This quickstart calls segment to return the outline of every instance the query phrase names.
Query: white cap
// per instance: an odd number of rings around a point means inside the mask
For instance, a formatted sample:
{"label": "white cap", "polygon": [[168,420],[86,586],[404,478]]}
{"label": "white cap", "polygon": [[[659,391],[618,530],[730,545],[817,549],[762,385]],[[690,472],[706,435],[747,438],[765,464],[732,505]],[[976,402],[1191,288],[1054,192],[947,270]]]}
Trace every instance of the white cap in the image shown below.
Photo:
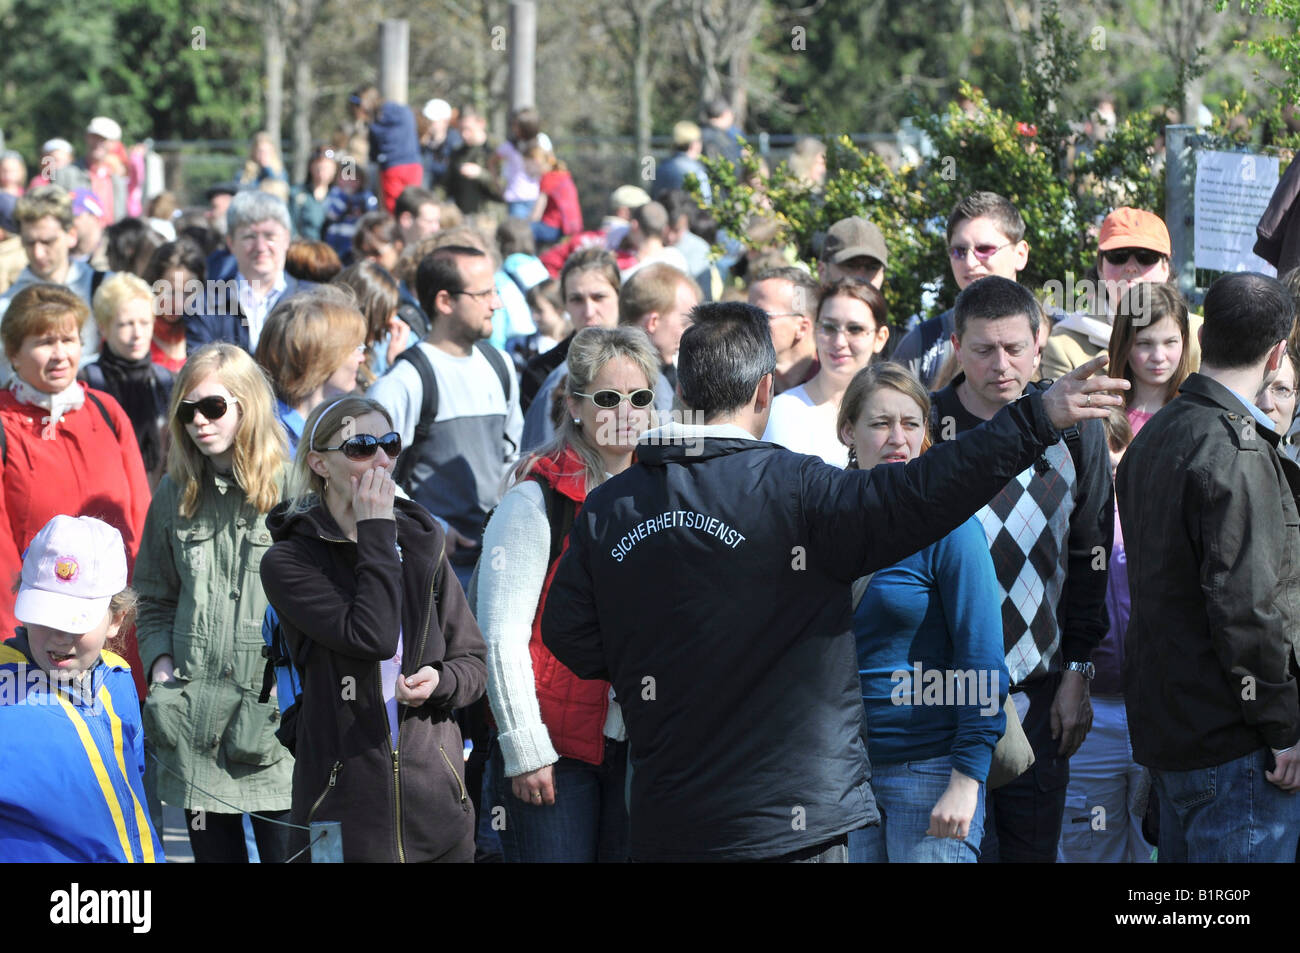
{"label": "white cap", "polygon": [[427,101],[423,108],[423,114],[426,119],[433,121],[449,120],[453,114],[450,105],[444,100],[435,98]]}
{"label": "white cap", "polygon": [[536,145],[546,152],[550,153],[554,152],[552,142],[547,134],[539,132],[535,139]]}
{"label": "white cap", "polygon": [[113,596],[127,588],[128,575],[125,550],[121,534],[115,527],[93,517],[58,515],[51,519],[33,539],[24,556],[20,590],[15,601],[14,614],[20,621],[75,634],[87,633],[102,621]]}
{"label": "white cap", "polygon": [[110,118],[103,116],[97,116],[92,119],[86,129],[86,133],[100,136],[107,140],[120,141],[122,137],[121,126]]}
{"label": "white cap", "polygon": [[75,151],[71,143],[64,139],[60,138],[53,138],[45,142],[42,147],[42,154],[48,154],[59,151],[65,151],[72,154]]}

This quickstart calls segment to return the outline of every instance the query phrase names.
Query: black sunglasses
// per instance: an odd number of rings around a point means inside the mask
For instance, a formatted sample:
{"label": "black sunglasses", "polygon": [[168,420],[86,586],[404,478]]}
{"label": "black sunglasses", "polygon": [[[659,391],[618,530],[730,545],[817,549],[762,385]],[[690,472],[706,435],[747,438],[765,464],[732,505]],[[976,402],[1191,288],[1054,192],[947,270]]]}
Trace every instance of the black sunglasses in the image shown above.
{"label": "black sunglasses", "polygon": [[401,436],[395,432],[390,432],[380,437],[364,434],[353,436],[336,447],[319,448],[318,452],[341,451],[348,459],[359,460],[369,459],[374,456],[377,449],[382,448],[390,459],[395,458],[400,454],[402,447]]}
{"label": "black sunglasses", "polygon": [[1129,261],[1130,257],[1135,257],[1141,267],[1151,267],[1160,261],[1164,256],[1155,250],[1136,248],[1118,248],[1100,252],[1102,256],[1112,266],[1123,266]]}
{"label": "black sunglasses", "polygon": [[634,408],[646,408],[652,404],[655,396],[653,391],[648,389],[639,389],[629,394],[625,394],[612,389],[603,389],[591,394],[586,394],[575,392],[574,396],[590,399],[597,406],[605,409],[616,408],[625,398]]}
{"label": "black sunglasses", "polygon": [[176,412],[177,419],[183,424],[187,425],[193,422],[196,411],[202,412],[203,416],[210,421],[218,420],[225,415],[230,405],[239,402],[234,398],[226,398],[219,395],[211,395],[196,401],[181,401]]}

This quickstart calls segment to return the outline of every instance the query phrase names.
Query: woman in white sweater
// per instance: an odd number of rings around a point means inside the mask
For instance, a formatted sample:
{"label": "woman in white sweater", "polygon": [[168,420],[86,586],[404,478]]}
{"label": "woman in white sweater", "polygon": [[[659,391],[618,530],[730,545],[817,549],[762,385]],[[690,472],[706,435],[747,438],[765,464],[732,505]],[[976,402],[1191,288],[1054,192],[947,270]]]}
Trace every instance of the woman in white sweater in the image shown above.
{"label": "woman in white sweater", "polygon": [[627,817],[624,796],[628,749],[620,710],[608,683],[580,679],[556,660],[541,642],[540,621],[553,571],[567,541],[567,530],[589,491],[629,466],[637,439],[651,424],[658,358],[643,330],[627,327],[608,329],[591,327],[577,333],[568,352],[567,413],[554,439],[517,465],[510,478],[513,483],[487,524],[478,572],[476,614],[488,647],[488,697],[498,733],[488,767],[490,775],[488,810],[505,809],[501,840],[507,862],[620,862],[626,859]]}

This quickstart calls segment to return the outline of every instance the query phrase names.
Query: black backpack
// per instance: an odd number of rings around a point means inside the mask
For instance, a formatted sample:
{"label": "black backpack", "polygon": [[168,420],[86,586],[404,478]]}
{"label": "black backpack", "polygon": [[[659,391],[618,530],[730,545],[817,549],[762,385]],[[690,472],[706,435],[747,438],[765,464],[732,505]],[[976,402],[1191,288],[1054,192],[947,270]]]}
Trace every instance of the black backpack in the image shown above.
{"label": "black backpack", "polygon": [[[420,445],[427,440],[437,414],[439,397],[436,376],[432,365],[417,343],[403,351],[395,361],[407,361],[414,366],[420,377],[423,395],[420,413],[413,435],[412,448]],[[485,340],[475,342],[474,347],[482,353],[497,376],[508,404],[512,391],[511,379],[514,374],[510,362]],[[413,488],[408,485],[412,470],[418,461],[417,454],[408,452],[400,456],[393,475],[398,485],[411,494]]]}

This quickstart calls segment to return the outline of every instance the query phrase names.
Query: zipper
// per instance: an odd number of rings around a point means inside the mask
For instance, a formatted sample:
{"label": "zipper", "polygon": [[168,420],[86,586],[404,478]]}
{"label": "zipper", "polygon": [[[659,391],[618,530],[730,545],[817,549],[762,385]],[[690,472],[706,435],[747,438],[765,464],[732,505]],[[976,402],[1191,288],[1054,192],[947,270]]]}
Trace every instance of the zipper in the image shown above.
{"label": "zipper", "polygon": [[[385,730],[388,739],[393,768],[395,843],[398,862],[403,864],[405,860],[402,831],[400,780],[400,767],[398,746],[400,745],[401,709],[399,705],[398,738],[394,738],[387,716],[386,705],[384,701],[380,663],[375,663],[374,669],[380,703],[381,716],[384,720]],[[399,678],[403,675],[399,672]]]}
{"label": "zipper", "polygon": [[468,800],[467,793],[462,780],[460,774],[456,772],[445,750],[444,746],[440,744],[439,749],[443,759],[456,780],[460,791],[460,802],[463,810],[468,811]]}
{"label": "zipper", "polygon": [[337,775],[343,766],[343,761],[336,761],[332,767],[327,785],[325,789],[313,804],[311,809],[307,817],[307,825],[309,828],[315,813],[331,789],[335,787]]}

